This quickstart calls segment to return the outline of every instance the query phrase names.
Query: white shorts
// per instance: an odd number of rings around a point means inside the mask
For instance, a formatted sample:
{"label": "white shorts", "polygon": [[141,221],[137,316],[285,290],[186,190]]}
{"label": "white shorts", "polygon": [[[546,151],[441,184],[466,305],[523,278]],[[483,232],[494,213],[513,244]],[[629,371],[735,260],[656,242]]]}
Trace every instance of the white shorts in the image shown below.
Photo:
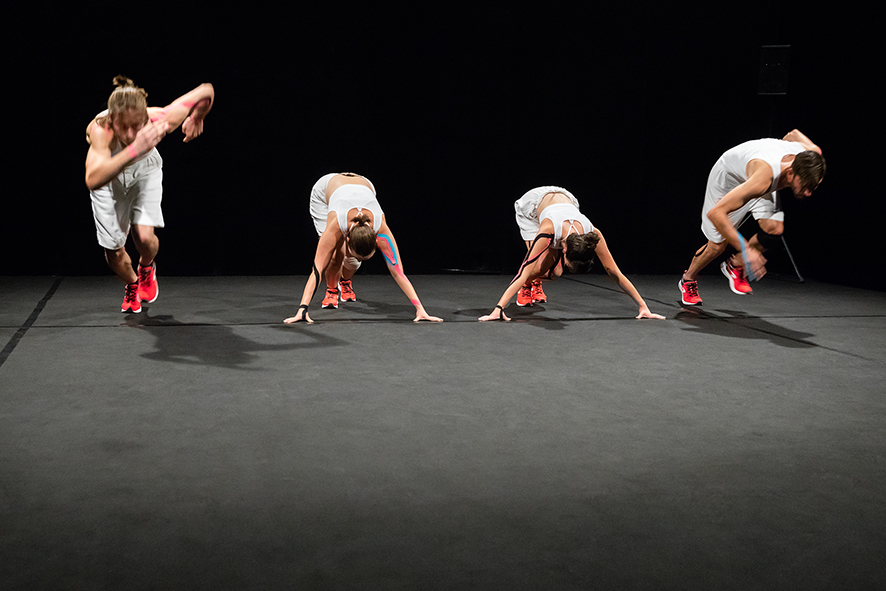
{"label": "white shorts", "polygon": [[[713,223],[708,219],[707,214],[731,189],[736,182],[728,183],[727,172],[719,160],[712,169],[707,183],[705,200],[701,216],[702,220],[701,230],[712,243],[721,243],[725,240],[717,230]],[[742,225],[750,214],[755,220],[766,219],[784,222],[784,212],[777,209],[777,192],[772,192],[769,196],[753,199],[740,208],[730,213],[728,217],[733,226],[737,228]]]}
{"label": "white shorts", "polygon": [[562,187],[552,186],[543,186],[531,190],[526,193],[519,199],[514,204],[516,215],[516,220],[520,230],[522,238],[527,241],[533,240],[539,231],[540,225],[537,207],[544,196],[550,193],[561,193],[567,196],[571,201],[575,207],[580,209],[578,200],[568,191]]}
{"label": "white shorts", "polygon": [[118,175],[105,185],[90,192],[98,242],[104,248],[111,250],[118,250],[124,247],[132,224],[159,227],[164,227],[161,205],[162,195],[162,159],[156,148],[141,159],[126,166]]}
{"label": "white shorts", "polygon": [[322,235],[326,228],[329,209],[326,193],[326,187],[330,179],[338,175],[340,173],[331,173],[321,177],[312,188],[310,198],[310,213],[318,236]]}

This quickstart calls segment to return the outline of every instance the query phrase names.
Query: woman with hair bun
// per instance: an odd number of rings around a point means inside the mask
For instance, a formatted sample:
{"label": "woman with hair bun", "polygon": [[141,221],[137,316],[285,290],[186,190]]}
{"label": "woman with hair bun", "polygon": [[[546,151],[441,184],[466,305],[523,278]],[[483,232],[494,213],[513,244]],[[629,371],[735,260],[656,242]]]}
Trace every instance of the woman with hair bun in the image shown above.
{"label": "woman with hair bun", "polygon": [[308,307],[320,282],[321,271],[325,273],[327,287],[322,308],[337,308],[340,301],[357,301],[351,282],[354,274],[364,260],[371,258],[377,249],[381,250],[388,268],[395,281],[416,309],[415,323],[423,320],[441,322],[441,318],[430,316],[423,307],[411,283],[405,275],[398,247],[376,197],[375,187],[368,179],[354,173],[329,173],[320,178],[311,190],[310,211],[319,239],[311,274],[307,281],[297,314],[284,320],[288,324],[303,321],[313,323],[308,314]]}
{"label": "woman with hair bun", "polygon": [[664,319],[661,315],[652,313],[634,286],[618,268],[602,234],[579,209],[579,202],[568,190],[555,186],[544,186],[530,190],[515,202],[516,219],[527,248],[527,254],[519,271],[490,314],[479,318],[480,321],[501,320],[511,320],[504,313],[504,308],[516,294],[519,307],[547,301],[541,286],[541,279],[553,279],[564,273],[580,273],[589,271],[595,256],[600,260],[609,276],[639,307],[637,318]]}
{"label": "woman with hair bun", "polygon": [[[113,81],[115,88],[108,101],[108,108],[95,116],[85,130],[89,147],[86,158],[85,182],[90,192],[99,245],[104,247],[107,264],[126,285],[121,312],[140,313],[142,301],[153,302],[158,296],[155,259],[160,244],[153,229],[165,226],[161,209],[162,191],[162,159],[155,147],[166,135],[181,126],[187,143],[203,133],[203,121],[214,101],[214,90],[211,84],[202,84],[164,108],[147,106],[147,92],[125,77],[117,76]],[[138,273],[134,269],[125,246],[130,230],[139,256]]]}

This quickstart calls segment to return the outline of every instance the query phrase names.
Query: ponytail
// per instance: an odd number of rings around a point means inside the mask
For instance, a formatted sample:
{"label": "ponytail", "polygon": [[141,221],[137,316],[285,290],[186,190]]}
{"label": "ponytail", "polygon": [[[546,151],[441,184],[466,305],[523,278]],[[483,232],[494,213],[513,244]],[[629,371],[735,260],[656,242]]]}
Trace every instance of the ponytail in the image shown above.
{"label": "ponytail", "polygon": [[588,272],[593,264],[595,255],[595,249],[600,240],[600,236],[595,230],[582,235],[574,234],[569,235],[566,239],[567,250],[569,262],[569,273],[581,273]]}
{"label": "ponytail", "polygon": [[361,212],[349,220],[349,229],[347,233],[348,244],[353,252],[358,256],[364,259],[370,257],[374,253],[376,246],[376,234],[373,229],[371,217]]}
{"label": "ponytail", "polygon": [[362,226],[372,226],[372,221],[367,214],[362,212],[357,213],[354,217],[349,220],[351,227]]}
{"label": "ponytail", "polygon": [[147,113],[147,103],[146,99],[148,95],[144,89],[137,87],[132,80],[122,75],[114,76],[113,82],[115,89],[110,96],[108,103],[108,117],[111,121],[118,115],[123,112],[132,110]]}

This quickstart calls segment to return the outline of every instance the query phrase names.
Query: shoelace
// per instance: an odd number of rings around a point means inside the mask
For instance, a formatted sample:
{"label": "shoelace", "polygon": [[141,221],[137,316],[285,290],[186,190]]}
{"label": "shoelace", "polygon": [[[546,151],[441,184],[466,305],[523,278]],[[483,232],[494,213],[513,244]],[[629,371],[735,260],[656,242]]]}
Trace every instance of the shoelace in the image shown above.
{"label": "shoelace", "polygon": [[138,284],[127,284],[125,287],[125,294],[124,301],[135,301],[137,297],[138,288]]}
{"label": "shoelace", "polygon": [[350,281],[342,281],[340,284],[341,289],[343,294],[346,293],[351,293],[353,292]]}
{"label": "shoelace", "polygon": [[697,283],[695,282],[684,282],[684,287],[690,296],[698,296]]}
{"label": "shoelace", "polygon": [[150,281],[151,277],[151,273],[153,266],[143,267],[139,269],[139,283],[146,283]]}

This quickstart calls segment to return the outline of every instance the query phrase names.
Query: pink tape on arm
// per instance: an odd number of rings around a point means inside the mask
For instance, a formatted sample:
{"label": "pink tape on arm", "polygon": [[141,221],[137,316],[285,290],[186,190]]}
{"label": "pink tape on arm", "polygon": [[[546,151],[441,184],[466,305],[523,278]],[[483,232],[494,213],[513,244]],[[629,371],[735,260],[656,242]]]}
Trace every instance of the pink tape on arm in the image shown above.
{"label": "pink tape on arm", "polygon": [[127,152],[131,158],[132,159],[136,159],[138,155],[138,153],[135,149],[131,143],[127,147]]}
{"label": "pink tape on arm", "polygon": [[[402,277],[408,281],[399,264],[394,250],[389,237],[384,234],[378,234],[376,241],[378,247],[381,251],[389,267],[394,270]],[[410,299],[410,302],[417,308],[421,308],[421,302],[417,299]]]}
{"label": "pink tape on arm", "polygon": [[[169,106],[169,110],[178,106],[182,106],[188,109],[189,113],[192,109],[199,102],[195,101],[180,101],[173,104]],[[165,112],[167,110],[164,110],[164,114]]]}
{"label": "pink tape on arm", "polygon": [[388,236],[384,234],[378,234],[376,241],[378,248],[380,249],[388,264],[392,269],[396,270],[399,275],[406,277],[399,265],[396,254]]}
{"label": "pink tape on arm", "polygon": [[170,110],[180,105],[190,109],[198,103],[195,101],[182,101],[171,104],[167,107],[162,109],[153,117],[151,117],[151,121],[155,122],[164,119],[168,116]]}

